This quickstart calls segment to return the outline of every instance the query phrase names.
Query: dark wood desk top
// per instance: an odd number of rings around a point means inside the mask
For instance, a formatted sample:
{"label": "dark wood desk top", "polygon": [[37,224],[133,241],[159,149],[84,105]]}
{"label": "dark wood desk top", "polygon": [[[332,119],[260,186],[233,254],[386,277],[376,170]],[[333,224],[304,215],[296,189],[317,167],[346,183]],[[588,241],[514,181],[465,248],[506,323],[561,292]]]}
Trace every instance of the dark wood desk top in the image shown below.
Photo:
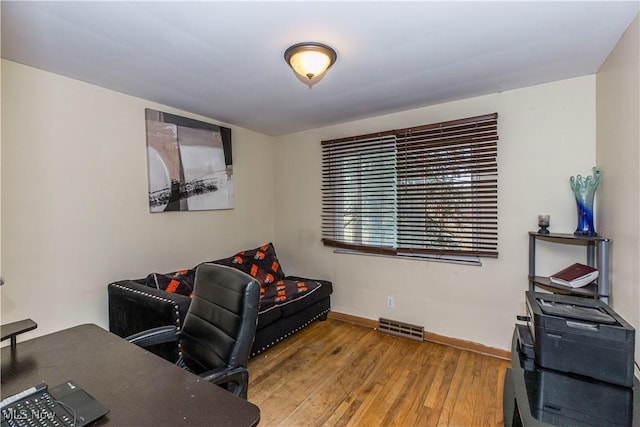
{"label": "dark wood desk top", "polygon": [[252,426],[258,423],[261,413],[258,407],[154,355],[95,325],[86,324],[19,343],[14,355],[8,346],[1,349],[1,394],[4,398],[42,382],[55,386],[71,378],[110,410],[106,416],[98,420],[96,425],[111,424],[121,426],[156,426],[160,425],[177,426]]}

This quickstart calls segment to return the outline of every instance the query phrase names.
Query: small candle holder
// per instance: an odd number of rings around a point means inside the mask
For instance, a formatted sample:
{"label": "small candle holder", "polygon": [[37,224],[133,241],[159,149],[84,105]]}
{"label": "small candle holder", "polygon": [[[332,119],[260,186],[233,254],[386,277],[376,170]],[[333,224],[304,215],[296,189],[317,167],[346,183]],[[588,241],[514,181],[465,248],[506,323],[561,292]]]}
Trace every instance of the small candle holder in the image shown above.
{"label": "small candle holder", "polygon": [[538,224],[540,228],[538,231],[538,234],[549,234],[548,228],[550,224],[550,215],[538,215]]}

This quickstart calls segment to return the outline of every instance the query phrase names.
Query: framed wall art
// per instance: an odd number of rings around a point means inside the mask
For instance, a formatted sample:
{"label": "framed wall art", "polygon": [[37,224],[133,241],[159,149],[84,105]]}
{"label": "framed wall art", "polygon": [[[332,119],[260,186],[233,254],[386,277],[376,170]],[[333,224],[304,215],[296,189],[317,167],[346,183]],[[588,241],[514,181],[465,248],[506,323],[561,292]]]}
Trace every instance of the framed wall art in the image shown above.
{"label": "framed wall art", "polygon": [[150,109],[145,109],[149,186],[149,206],[151,212],[182,211],[232,209],[234,197],[231,130],[225,127]]}

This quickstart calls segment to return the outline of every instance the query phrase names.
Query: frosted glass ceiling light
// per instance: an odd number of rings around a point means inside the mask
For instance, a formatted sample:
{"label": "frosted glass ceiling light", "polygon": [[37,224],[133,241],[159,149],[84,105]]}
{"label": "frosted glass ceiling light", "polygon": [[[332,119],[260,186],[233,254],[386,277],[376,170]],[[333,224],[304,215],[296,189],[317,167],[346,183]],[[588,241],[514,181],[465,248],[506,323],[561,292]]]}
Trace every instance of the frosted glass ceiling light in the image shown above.
{"label": "frosted glass ceiling light", "polygon": [[331,67],[338,57],[335,50],[328,46],[320,43],[312,42],[305,42],[293,45],[286,50],[284,56],[286,61],[300,78],[304,82],[310,87],[321,79],[326,70]]}

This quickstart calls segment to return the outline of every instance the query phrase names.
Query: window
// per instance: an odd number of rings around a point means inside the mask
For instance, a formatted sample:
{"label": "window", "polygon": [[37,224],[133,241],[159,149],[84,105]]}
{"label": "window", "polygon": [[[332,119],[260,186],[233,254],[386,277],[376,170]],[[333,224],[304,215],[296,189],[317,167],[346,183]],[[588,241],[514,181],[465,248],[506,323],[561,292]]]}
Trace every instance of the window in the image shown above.
{"label": "window", "polygon": [[398,130],[322,142],[323,162],[323,186],[322,233],[324,245],[358,251],[390,255],[459,255],[497,257],[497,113],[488,115]]}

